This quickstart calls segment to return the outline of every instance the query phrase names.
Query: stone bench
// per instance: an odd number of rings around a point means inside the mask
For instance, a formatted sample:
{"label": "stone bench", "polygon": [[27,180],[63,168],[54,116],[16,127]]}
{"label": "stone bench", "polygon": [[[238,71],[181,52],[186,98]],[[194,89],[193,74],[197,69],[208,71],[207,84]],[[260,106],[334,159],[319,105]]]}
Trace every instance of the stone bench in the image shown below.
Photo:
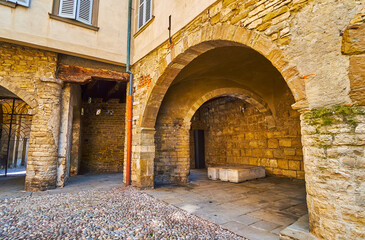
{"label": "stone bench", "polygon": [[265,167],[261,166],[247,165],[241,165],[237,166],[232,166],[212,167],[208,167],[208,178],[212,180],[216,180],[227,181],[237,183],[243,182],[249,180],[266,177],[265,176]]}

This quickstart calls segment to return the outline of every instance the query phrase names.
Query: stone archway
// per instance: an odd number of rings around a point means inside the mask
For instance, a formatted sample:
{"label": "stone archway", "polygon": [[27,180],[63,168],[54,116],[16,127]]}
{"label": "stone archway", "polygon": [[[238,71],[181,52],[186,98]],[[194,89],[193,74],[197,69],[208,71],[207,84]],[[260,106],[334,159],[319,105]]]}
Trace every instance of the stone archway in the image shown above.
{"label": "stone archway", "polygon": [[135,64],[134,69],[136,76],[141,82],[136,85],[136,100],[139,104],[134,107],[133,114],[138,117],[134,123],[133,145],[132,176],[132,184],[138,187],[143,188],[153,187],[154,177],[154,172],[155,144],[154,140],[156,119],[163,99],[167,91],[178,74],[190,63],[199,56],[211,50],[223,47],[238,46],[251,49],[267,59],[279,72],[294,96],[295,102],[292,108],[307,108],[304,79],[299,73],[296,67],[290,64],[286,59],[283,52],[267,37],[255,31],[251,31],[239,26],[235,26],[227,24],[216,24],[215,26],[207,25],[194,32],[189,32],[171,47],[163,46],[160,50],[146,56],[143,61]]}
{"label": "stone archway", "polygon": [[225,96],[229,96],[243,100],[247,102],[253,106],[266,116],[265,117],[268,128],[272,128],[275,127],[275,119],[272,114],[272,111],[261,97],[247,90],[240,88],[220,88],[207,93],[200,98],[191,106],[184,119],[184,123],[189,127],[191,120],[193,116],[200,107],[206,102],[214,98]]}
{"label": "stone archway", "polygon": [[35,96],[32,94],[24,90],[7,80],[3,80],[5,79],[2,77],[0,77],[0,85],[14,94],[18,97],[22,99],[23,101],[29,105],[31,109],[30,114],[34,115],[36,113],[38,105],[38,101],[37,101]]}
{"label": "stone archway", "polygon": [[221,47],[230,46],[241,46],[251,48],[258,52],[269,60],[273,65],[282,75],[289,87],[298,105],[305,105],[305,89],[304,80],[300,75],[296,67],[289,64],[282,52],[269,38],[254,31],[248,30],[242,27],[225,24],[219,24],[212,26],[207,26],[195,32],[191,33],[173,46],[164,57],[160,61],[160,67],[152,74],[152,87],[146,92],[147,100],[142,108],[142,117],[138,125],[143,128],[153,128],[158,112],[160,106],[164,96],[172,82],[184,67],[200,55],[210,50]]}

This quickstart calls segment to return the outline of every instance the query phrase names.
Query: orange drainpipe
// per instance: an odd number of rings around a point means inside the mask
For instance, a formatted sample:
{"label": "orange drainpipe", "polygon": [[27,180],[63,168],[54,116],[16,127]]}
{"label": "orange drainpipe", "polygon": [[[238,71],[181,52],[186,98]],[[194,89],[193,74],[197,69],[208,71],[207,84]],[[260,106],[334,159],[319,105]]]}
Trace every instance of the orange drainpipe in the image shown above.
{"label": "orange drainpipe", "polygon": [[128,106],[126,107],[128,108],[127,113],[127,149],[126,170],[126,184],[124,185],[129,186],[131,183],[131,165],[132,155],[132,129],[133,97],[133,74],[130,70],[130,62],[131,40],[131,23],[132,15],[131,17],[132,11],[132,0],[129,0],[128,19],[128,26],[127,47],[127,57],[126,72],[129,73],[130,77],[129,82],[129,88],[127,102]]}
{"label": "orange drainpipe", "polygon": [[132,140],[132,117],[133,101],[133,97],[132,95],[128,95],[128,99],[127,100],[128,104],[127,117],[128,118],[127,123],[127,152],[126,171],[126,184],[127,186],[131,184],[131,154],[132,148],[131,150]]}

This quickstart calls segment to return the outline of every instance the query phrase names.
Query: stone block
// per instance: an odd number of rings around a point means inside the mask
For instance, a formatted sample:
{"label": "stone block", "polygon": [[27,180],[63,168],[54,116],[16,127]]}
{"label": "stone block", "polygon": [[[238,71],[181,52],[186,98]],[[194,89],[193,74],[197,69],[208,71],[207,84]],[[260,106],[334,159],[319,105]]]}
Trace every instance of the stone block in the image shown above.
{"label": "stone block", "polygon": [[[249,180],[260,178],[262,178],[266,176],[265,171],[265,167],[261,166],[245,165],[241,165],[239,166],[225,167],[217,168],[215,169],[219,169],[219,179],[222,181],[227,181],[231,182],[238,183]],[[209,174],[209,167],[208,169],[208,176]]]}
{"label": "stone block", "polygon": [[225,167],[219,169],[219,179],[222,181],[229,181],[228,176],[228,168],[223,168]]}
{"label": "stone block", "polygon": [[219,178],[219,172],[220,168],[216,167],[208,167],[208,178],[211,180],[218,180]]}
{"label": "stone block", "polygon": [[358,24],[350,26],[347,28],[343,35],[342,48],[342,53],[351,55],[354,54],[361,54],[365,53],[365,41],[363,35],[364,37],[365,31],[365,23],[361,23],[363,24]]}

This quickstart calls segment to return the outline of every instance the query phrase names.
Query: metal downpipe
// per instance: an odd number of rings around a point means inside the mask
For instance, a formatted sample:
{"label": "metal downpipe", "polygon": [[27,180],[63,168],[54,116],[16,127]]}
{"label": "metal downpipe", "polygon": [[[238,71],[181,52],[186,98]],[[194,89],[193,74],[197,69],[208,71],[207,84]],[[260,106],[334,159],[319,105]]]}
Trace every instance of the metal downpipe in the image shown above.
{"label": "metal downpipe", "polygon": [[127,107],[127,148],[126,171],[126,181],[125,185],[127,186],[131,185],[131,172],[132,150],[132,125],[133,103],[133,74],[130,70],[130,64],[131,42],[131,31],[132,9],[132,0],[129,0],[128,13],[128,24],[127,47],[127,57],[126,72],[130,74],[129,82],[129,86],[127,102],[128,102]]}

